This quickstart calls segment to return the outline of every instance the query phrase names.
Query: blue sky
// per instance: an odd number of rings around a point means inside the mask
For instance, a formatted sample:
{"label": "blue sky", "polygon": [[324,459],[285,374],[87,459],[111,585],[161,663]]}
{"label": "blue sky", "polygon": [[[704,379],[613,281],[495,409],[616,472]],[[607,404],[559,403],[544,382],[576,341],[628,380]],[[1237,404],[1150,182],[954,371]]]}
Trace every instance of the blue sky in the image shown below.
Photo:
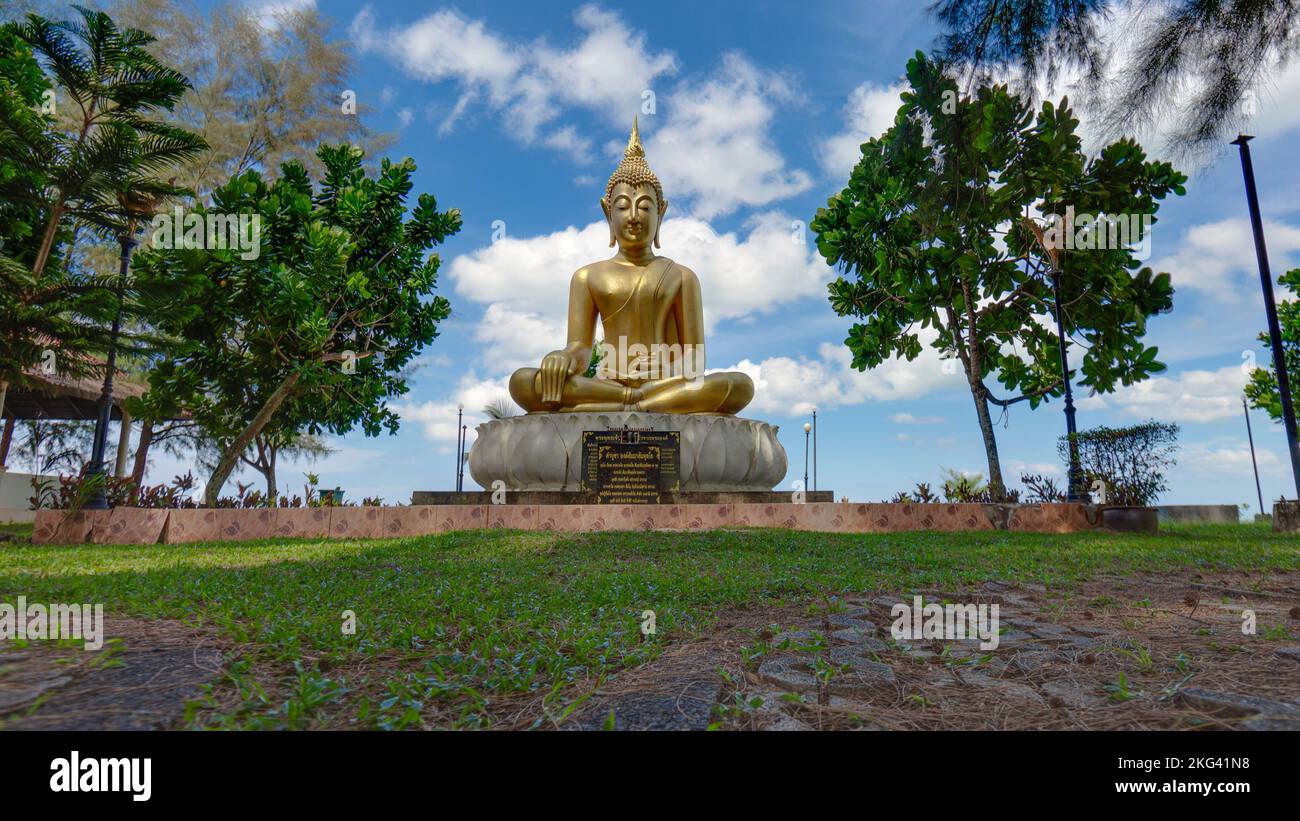
{"label": "blue sky", "polygon": [[[985,472],[985,461],[972,401],[959,375],[945,373],[933,352],[863,374],[850,370],[843,340],[851,322],[832,313],[824,293],[830,274],[801,225],[844,183],[858,144],[886,128],[898,103],[896,84],[910,54],[933,45],[935,30],[920,0],[849,3],[712,2],[572,5],[530,2],[361,4],[320,0],[315,5],[351,44],[356,68],[350,83],[373,128],[399,136],[389,154],[415,158],[417,187],[464,214],[464,230],[444,246],[440,292],[452,301],[454,316],[423,357],[409,394],[393,402],[404,418],[400,433],[371,440],[357,433],[332,442],[338,451],[315,466],[324,484],[404,503],[414,489],[449,489],[453,480],[456,406],[464,404],[472,431],[486,402],[505,395],[504,377],[561,345],[567,282],[577,265],[609,255],[597,200],[622,148],[633,116],[638,114],[648,160],[663,182],[670,205],[662,252],[695,269],[704,285],[710,368],[745,369],[758,385],[755,401],[742,415],[779,424],[791,467],[782,488],[803,474],[802,426],[814,404],[819,410],[819,486],[855,500],[878,501],[921,480],[936,483],[943,467]],[[1186,196],[1164,205],[1153,239],[1152,264],[1174,276],[1175,310],[1151,321],[1149,334],[1170,370],[1143,386],[1106,397],[1080,397],[1079,425],[1122,424],[1154,418],[1182,424],[1182,447],[1166,502],[1256,503],[1240,403],[1243,351],[1266,359],[1254,337],[1265,326],[1237,159],[1229,151],[1193,172]],[[1254,150],[1274,269],[1283,272],[1300,252],[1297,166],[1292,160],[1300,118],[1282,105],[1300,86],[1300,75],[1288,72],[1259,101]],[[1033,410],[1018,404],[997,427],[1004,473],[1061,472],[1054,446],[1064,426],[1059,400]],[[1253,417],[1266,502],[1287,490],[1288,473],[1282,429],[1257,412]],[[295,487],[302,466],[283,466],[280,487]],[[149,478],[162,482],[175,467],[160,456]],[[641,114],[645,91],[654,92],[654,113]]]}

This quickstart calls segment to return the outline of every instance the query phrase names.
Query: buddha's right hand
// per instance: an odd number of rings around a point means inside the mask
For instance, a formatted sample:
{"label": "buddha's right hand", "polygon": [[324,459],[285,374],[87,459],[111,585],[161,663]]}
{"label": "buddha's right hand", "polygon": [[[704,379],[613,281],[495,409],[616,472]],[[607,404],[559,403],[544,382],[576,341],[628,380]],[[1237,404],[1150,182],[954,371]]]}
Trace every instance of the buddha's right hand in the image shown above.
{"label": "buddha's right hand", "polygon": [[546,403],[561,403],[564,384],[575,371],[572,357],[565,351],[555,351],[546,355],[541,362],[540,371],[542,401]]}

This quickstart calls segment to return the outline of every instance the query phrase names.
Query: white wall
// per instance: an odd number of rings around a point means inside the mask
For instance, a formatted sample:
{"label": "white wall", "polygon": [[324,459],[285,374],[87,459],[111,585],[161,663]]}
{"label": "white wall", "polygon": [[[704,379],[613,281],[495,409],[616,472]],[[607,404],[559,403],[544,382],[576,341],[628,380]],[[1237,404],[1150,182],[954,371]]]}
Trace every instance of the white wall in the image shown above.
{"label": "white wall", "polygon": [[[0,522],[18,521],[25,522],[34,520],[34,511],[30,510],[29,498],[35,493],[31,484],[32,474],[12,471],[0,470]],[[58,476],[43,477],[58,483]]]}

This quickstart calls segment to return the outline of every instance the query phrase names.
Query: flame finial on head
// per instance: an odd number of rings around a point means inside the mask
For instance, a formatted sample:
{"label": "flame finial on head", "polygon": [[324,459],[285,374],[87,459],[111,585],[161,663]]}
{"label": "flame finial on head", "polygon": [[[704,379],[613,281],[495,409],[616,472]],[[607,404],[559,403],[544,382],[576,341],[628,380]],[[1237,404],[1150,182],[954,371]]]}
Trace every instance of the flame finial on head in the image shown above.
{"label": "flame finial on head", "polygon": [[639,157],[644,158],[644,150],[640,141],[638,121],[634,115],[634,121],[625,152],[625,156]]}
{"label": "flame finial on head", "polygon": [[611,196],[614,186],[621,182],[634,186],[648,184],[653,185],[661,214],[667,205],[661,184],[657,177],[646,162],[644,149],[640,140],[638,124],[635,118],[623,158],[609,179],[605,194],[606,201]]}

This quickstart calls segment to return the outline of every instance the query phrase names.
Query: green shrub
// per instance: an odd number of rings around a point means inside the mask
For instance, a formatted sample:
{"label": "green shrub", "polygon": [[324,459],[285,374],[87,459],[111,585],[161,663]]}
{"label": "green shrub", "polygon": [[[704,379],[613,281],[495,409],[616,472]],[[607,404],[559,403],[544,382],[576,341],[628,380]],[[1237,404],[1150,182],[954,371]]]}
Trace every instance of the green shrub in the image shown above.
{"label": "green shrub", "polygon": [[[1080,464],[1089,486],[1099,480],[1105,484],[1105,504],[1123,506],[1148,506],[1155,502],[1159,494],[1167,490],[1166,471],[1175,464],[1174,454],[1177,448],[1178,425],[1151,421],[1122,429],[1102,426],[1076,433]],[[1058,442],[1058,452],[1067,465],[1069,460],[1069,436],[1062,436]]]}

